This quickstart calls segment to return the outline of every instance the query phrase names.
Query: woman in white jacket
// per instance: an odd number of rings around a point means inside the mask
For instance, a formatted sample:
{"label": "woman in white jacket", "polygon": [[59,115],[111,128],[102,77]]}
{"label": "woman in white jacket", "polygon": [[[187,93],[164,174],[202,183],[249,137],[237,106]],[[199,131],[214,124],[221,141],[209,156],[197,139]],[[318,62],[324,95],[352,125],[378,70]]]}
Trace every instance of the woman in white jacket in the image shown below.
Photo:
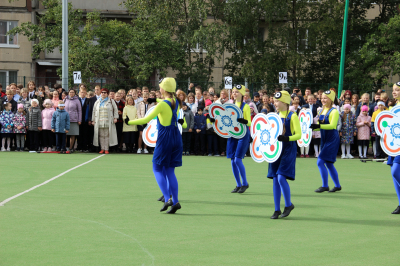
{"label": "woman in white jacket", "polygon": [[109,146],[113,146],[118,145],[118,141],[116,128],[115,124],[119,118],[118,111],[115,101],[108,97],[109,93],[108,89],[101,89],[101,96],[95,103],[93,108],[92,119],[92,124],[94,127],[94,132],[93,145],[98,147],[100,142],[101,149],[100,153],[109,154]]}

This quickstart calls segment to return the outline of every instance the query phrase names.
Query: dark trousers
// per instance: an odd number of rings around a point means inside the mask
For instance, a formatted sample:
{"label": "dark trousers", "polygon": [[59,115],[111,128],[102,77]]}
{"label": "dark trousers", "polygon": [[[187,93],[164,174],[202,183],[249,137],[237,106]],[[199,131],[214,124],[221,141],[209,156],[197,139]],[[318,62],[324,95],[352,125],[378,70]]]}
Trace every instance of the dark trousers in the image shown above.
{"label": "dark trousers", "polygon": [[182,132],[183,151],[184,152],[190,152],[190,150],[192,135],[194,133],[190,132]]}
{"label": "dark trousers", "polygon": [[60,150],[65,151],[66,149],[66,133],[55,133],[56,137],[56,146],[58,151]]}
{"label": "dark trousers", "polygon": [[194,132],[195,138],[195,150],[194,150],[196,154],[204,154],[205,152],[205,141],[206,135],[204,133],[200,132],[201,133]]}
{"label": "dark trousers", "polygon": [[224,153],[222,152],[226,153],[227,139],[225,138],[221,138],[223,137],[218,136],[219,144],[219,149],[220,153]]}
{"label": "dark trousers", "polygon": [[218,151],[218,137],[214,132],[213,134],[209,134],[207,135],[208,149],[208,154],[210,154],[214,153],[214,155],[219,154]]}
{"label": "dark trousers", "polygon": [[80,126],[79,124],[79,128],[78,145],[78,150],[82,150],[84,151],[88,150],[88,147],[91,136],[90,135],[89,126],[87,122],[82,122]]}
{"label": "dark trousers", "polygon": [[29,131],[29,138],[30,148],[28,148],[32,151],[38,151],[40,141],[39,138],[39,131]]}
{"label": "dark trousers", "polygon": [[42,146],[43,148],[52,147],[53,142],[54,134],[51,130],[43,130],[42,133]]}
{"label": "dark trousers", "polygon": [[118,143],[118,147],[121,148],[122,148],[123,138],[123,133],[122,135],[123,129],[123,123],[125,122],[118,122],[114,125],[116,125],[117,137]]}
{"label": "dark trousers", "polygon": [[379,158],[385,158],[387,156],[383,150],[382,149],[380,143],[381,137],[377,135],[376,138],[376,157]]}

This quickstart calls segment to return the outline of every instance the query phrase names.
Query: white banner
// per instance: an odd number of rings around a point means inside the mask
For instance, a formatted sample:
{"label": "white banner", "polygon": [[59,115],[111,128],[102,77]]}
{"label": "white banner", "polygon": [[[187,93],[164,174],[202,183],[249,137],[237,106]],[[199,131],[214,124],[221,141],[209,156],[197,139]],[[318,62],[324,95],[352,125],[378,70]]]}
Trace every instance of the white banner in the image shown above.
{"label": "white banner", "polygon": [[80,84],[82,83],[81,72],[82,71],[75,71],[74,70],[73,75],[74,84]]}
{"label": "white banner", "polygon": [[287,83],[287,72],[279,72],[279,83]]}

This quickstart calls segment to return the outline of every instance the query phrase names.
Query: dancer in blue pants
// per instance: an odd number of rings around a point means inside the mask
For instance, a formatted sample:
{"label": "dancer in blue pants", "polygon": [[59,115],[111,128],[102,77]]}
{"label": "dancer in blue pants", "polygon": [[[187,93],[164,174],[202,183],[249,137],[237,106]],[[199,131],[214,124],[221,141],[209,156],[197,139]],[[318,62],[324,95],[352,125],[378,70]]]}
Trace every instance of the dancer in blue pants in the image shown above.
{"label": "dancer in blue pants", "polygon": [[[128,116],[125,121],[128,125],[142,125],[147,123],[153,118],[157,116],[157,121],[158,135],[156,145],[153,156],[153,170],[156,180],[165,199],[165,203],[160,211],[166,211],[171,205],[171,209],[167,213],[174,214],[178,209],[182,209],[178,199],[178,183],[175,174],[175,167],[179,167],[182,166],[182,140],[177,123],[183,124],[183,121],[178,121],[177,114],[177,110],[182,104],[179,99],[174,97],[174,93],[176,89],[176,81],[172,78],[165,78],[159,83],[160,91],[163,95],[165,100],[159,103],[153,111],[144,118],[130,121]],[[172,195],[172,199],[170,199],[170,192]]]}
{"label": "dancer in blue pants", "polygon": [[[333,106],[335,99],[335,92],[331,90],[323,92],[321,100],[323,108],[319,115],[319,124],[312,124],[310,128],[315,129],[320,128],[321,136],[321,151],[317,159],[317,163],[322,179],[322,186],[314,192],[321,193],[326,191],[333,192],[340,191],[342,188],[339,181],[338,173],[334,165],[340,145],[340,139],[338,131],[336,130],[339,118],[339,113]],[[329,191],[328,180],[328,173],[329,173],[334,183],[334,188]]]}
{"label": "dancer in blue pants", "polygon": [[[282,142],[282,152],[277,161],[269,164],[268,173],[267,177],[273,179],[273,191],[275,206],[275,211],[271,218],[271,219],[275,219],[287,217],[294,208],[294,206],[291,200],[291,194],[289,185],[287,180],[295,181],[295,172],[297,149],[296,141],[301,138],[301,129],[299,119],[296,113],[289,111],[289,106],[291,98],[288,92],[284,91],[275,93],[274,98],[274,104],[279,113],[284,127],[283,134],[278,137],[278,141]],[[285,208],[283,214],[280,208],[281,194],[283,194],[285,201]]]}
{"label": "dancer in blue pants", "polygon": [[[389,156],[387,164],[391,166],[391,172],[394,185],[396,192],[398,197],[399,205],[392,213],[393,214],[400,214],[400,156],[396,156],[396,157]],[[397,105],[400,105],[400,82],[397,82],[397,83],[393,85],[393,89],[392,94],[393,94],[393,98],[397,100]],[[381,144],[376,144],[379,145]]]}
{"label": "dancer in blue pants", "polygon": [[[227,158],[231,159],[231,165],[232,169],[236,182],[236,187],[230,193],[244,193],[249,187],[247,180],[245,167],[242,161],[245,156],[246,152],[248,151],[251,137],[250,135],[251,117],[250,106],[243,102],[243,97],[246,93],[246,89],[244,85],[235,85],[232,91],[232,94],[235,101],[235,105],[241,109],[243,113],[243,118],[238,118],[237,120],[238,122],[247,126],[246,135],[240,139],[237,139],[232,137],[228,139],[227,144]],[[208,117],[211,122],[215,122],[215,119]]]}

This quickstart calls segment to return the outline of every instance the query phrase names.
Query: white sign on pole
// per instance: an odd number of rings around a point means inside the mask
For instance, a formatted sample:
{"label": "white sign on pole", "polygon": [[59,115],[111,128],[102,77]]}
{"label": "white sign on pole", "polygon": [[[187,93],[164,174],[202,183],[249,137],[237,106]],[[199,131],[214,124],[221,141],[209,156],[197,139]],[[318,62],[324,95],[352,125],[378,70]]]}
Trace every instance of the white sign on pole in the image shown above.
{"label": "white sign on pole", "polygon": [[287,83],[287,72],[279,72],[279,83]]}
{"label": "white sign on pole", "polygon": [[82,82],[81,75],[81,71],[74,71],[73,74],[74,84],[81,84]]}
{"label": "white sign on pole", "polygon": [[225,89],[232,89],[232,77],[225,77]]}

